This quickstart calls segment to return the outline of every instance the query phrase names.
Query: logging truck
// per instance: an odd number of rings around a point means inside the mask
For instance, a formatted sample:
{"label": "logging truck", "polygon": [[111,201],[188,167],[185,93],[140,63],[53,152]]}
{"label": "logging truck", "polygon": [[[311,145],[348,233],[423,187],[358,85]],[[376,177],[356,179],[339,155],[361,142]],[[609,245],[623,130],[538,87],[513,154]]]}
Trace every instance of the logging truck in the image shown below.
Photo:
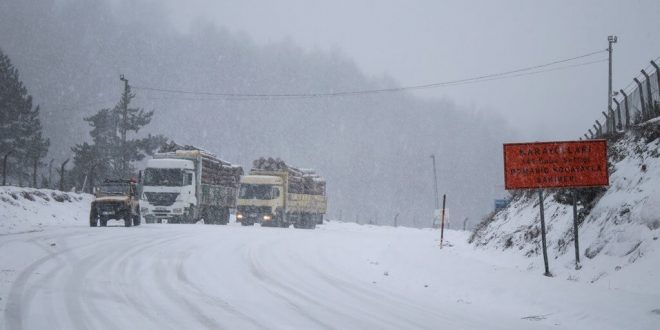
{"label": "logging truck", "polygon": [[230,216],[230,210],[235,209],[236,205],[239,180],[243,172],[242,168],[221,160],[211,153],[197,149],[191,150],[179,150],[157,153],[149,160],[141,178],[142,184],[142,194],[141,213],[147,223],[161,222],[178,223],[194,223],[203,219],[205,224],[227,224]]}
{"label": "logging truck", "polygon": [[253,167],[248,174],[241,177],[236,217],[236,221],[245,226],[249,226],[259,222],[261,226],[288,227],[292,224],[296,228],[314,229],[317,224],[321,224],[326,211],[327,203],[325,191],[325,180],[316,174],[314,170],[303,170],[287,165],[283,161],[261,158],[253,162]]}

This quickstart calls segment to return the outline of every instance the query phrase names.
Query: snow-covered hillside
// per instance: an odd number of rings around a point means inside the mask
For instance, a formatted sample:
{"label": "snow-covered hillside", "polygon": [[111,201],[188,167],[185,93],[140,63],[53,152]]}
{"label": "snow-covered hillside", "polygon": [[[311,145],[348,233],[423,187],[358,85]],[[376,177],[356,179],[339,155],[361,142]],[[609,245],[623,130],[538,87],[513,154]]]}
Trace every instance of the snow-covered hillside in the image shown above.
{"label": "snow-covered hillside", "polygon": [[23,188],[10,186],[0,187],[0,234],[5,234],[21,232],[42,230],[43,226],[52,226],[78,224],[88,224],[89,206],[92,199],[92,195],[84,194],[68,193],[55,190],[43,189]]}
{"label": "snow-covered hillside", "polygon": [[[593,197],[588,197],[588,192],[583,190],[580,200],[584,203],[578,207],[580,214],[579,238],[582,269],[575,271],[575,261],[573,226],[573,213],[569,194],[565,191],[546,191],[544,202],[548,246],[551,271],[554,275],[574,280],[603,284],[612,287],[623,287],[644,291],[652,287],[654,292],[660,292],[660,263],[660,229],[660,144],[658,123],[649,123],[640,129],[628,133],[609,143],[610,185],[607,189],[591,190]],[[507,208],[497,213],[478,228],[472,242],[481,249],[509,250],[530,257],[528,267],[539,272],[543,270],[538,199],[538,193],[516,193]]]}

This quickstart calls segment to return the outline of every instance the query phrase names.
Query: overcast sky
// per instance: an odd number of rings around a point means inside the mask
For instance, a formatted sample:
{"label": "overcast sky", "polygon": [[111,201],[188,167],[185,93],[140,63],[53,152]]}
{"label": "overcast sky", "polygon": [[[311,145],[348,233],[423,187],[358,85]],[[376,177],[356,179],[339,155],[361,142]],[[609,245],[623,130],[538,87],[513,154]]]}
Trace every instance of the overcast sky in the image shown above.
{"label": "overcast sky", "polygon": [[[374,76],[390,76],[404,86],[459,79],[515,69],[575,56],[607,48],[607,35],[614,34],[620,37],[614,51],[614,90],[626,87],[649,61],[660,56],[660,0],[633,1],[359,1],[351,0],[315,1],[293,0],[266,1],[248,0],[241,1],[189,0],[183,6],[180,1],[168,0],[171,17],[181,31],[187,31],[191,23],[204,20],[247,35],[260,44],[289,40],[306,49],[337,50],[354,60],[365,73]],[[529,76],[415,92],[424,97],[448,99],[471,110],[501,113],[525,140],[572,139],[582,135],[607,106],[607,61],[594,64]],[[573,63],[582,63],[607,58],[606,52]]]}

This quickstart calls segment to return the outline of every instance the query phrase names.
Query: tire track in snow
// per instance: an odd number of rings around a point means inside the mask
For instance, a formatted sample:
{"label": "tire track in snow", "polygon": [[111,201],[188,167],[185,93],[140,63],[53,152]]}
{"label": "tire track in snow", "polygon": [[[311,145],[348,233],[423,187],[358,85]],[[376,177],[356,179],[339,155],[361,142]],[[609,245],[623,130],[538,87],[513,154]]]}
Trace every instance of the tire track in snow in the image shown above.
{"label": "tire track in snow", "polygon": [[[116,303],[131,312],[135,312],[135,307],[139,311],[136,316],[144,317],[157,324],[164,321],[151,314],[152,310],[146,307],[140,299],[134,296],[134,291],[126,285],[139,275],[124,270],[128,260],[137,256],[137,252],[147,248],[164,244],[177,239],[172,237],[152,240],[145,244],[140,241],[136,242],[134,237],[121,237],[113,239],[113,245],[97,247],[96,252],[75,264],[73,272],[75,276],[70,276],[66,286],[68,292],[72,292],[71,298],[67,299],[67,310],[72,320],[76,323],[82,322],[75,318],[83,310],[89,310],[83,315],[93,315],[92,321],[98,326],[88,327],[82,327],[81,329],[97,328],[101,326],[110,329],[120,328],[114,320],[106,316],[105,309],[108,302]],[[108,285],[102,291],[94,295],[88,294],[95,291],[98,286],[89,286],[90,280],[93,284],[107,279]],[[118,249],[117,245],[127,247]],[[99,250],[104,254],[98,254]]]}
{"label": "tire track in snow", "polygon": [[[351,312],[357,312],[361,320],[369,319],[373,322],[368,327],[401,329],[416,328],[436,328],[432,326],[426,325],[413,318],[402,316],[407,314],[429,316],[437,316],[437,312],[426,309],[412,303],[405,299],[373,289],[355,284],[330,275],[327,269],[339,269],[337,268],[327,267],[322,270],[310,264],[305,256],[297,254],[298,249],[291,249],[287,252],[288,260],[293,260],[297,270],[305,269],[310,271],[304,276],[309,284],[304,288],[300,287],[306,282],[302,281],[296,283],[297,289],[306,292],[313,292],[317,290],[319,282],[325,283],[336,292],[342,294],[345,298],[341,299],[343,306],[349,301],[355,301],[351,308]],[[309,281],[309,278],[316,278],[321,281]],[[307,243],[298,242],[302,247]],[[313,241],[310,246],[318,246]],[[402,313],[402,305],[407,313]],[[383,315],[382,311],[391,311]],[[268,247],[273,250],[273,243]],[[326,266],[333,263],[325,262]],[[281,246],[281,242],[274,245]],[[372,308],[379,305],[381,308]],[[442,324],[440,321],[433,324]],[[315,255],[321,255],[318,251]]]}
{"label": "tire track in snow", "polygon": [[190,256],[190,252],[184,252],[178,260],[176,264],[176,269],[177,279],[186,286],[189,287],[192,292],[201,298],[207,300],[212,304],[223,309],[227,312],[234,315],[258,328],[267,329],[270,327],[264,325],[233,307],[230,303],[218,297],[212,296],[204,293],[202,289],[189,280],[185,273],[184,267],[184,261]]}
{"label": "tire track in snow", "polygon": [[[179,306],[181,310],[187,311],[190,315],[194,316],[194,320],[198,322],[203,327],[211,329],[225,329],[217,320],[206,315],[197,307],[193,301],[184,295],[177,292],[178,287],[172,283],[172,273],[170,271],[175,268],[170,262],[159,260],[154,265],[157,273],[165,275],[170,275],[170,279],[163,276],[156,276],[155,279],[161,290],[170,301],[175,305]],[[174,278],[177,276],[174,273]]]}
{"label": "tire track in snow", "polygon": [[[8,326],[8,329],[23,329],[23,314],[30,309],[32,301],[37,290],[41,288],[44,282],[52,280],[52,275],[64,267],[56,267],[52,270],[43,274],[42,279],[31,285],[28,284],[35,274],[37,276],[37,270],[51,262],[57,262],[62,260],[59,258],[82,247],[90,245],[97,244],[97,242],[93,242],[80,246],[67,248],[54,252],[47,249],[48,254],[38,259],[30,264],[16,276],[16,280],[12,285],[10,289],[5,311],[5,322]],[[36,244],[36,240],[44,237],[38,237],[32,240],[32,244]],[[74,234],[62,236],[64,238],[77,235]]]}
{"label": "tire track in snow", "polygon": [[329,303],[326,297],[315,298],[310,294],[317,291],[318,288],[312,288],[309,290],[302,290],[300,287],[301,281],[291,282],[291,278],[301,279],[306,278],[307,274],[303,276],[296,274],[292,277],[277,278],[275,269],[266,269],[259,260],[266,259],[275,259],[277,254],[290,256],[290,251],[275,251],[274,247],[282,242],[275,243],[271,242],[267,244],[269,251],[273,256],[269,258],[264,254],[266,244],[263,243],[248,250],[248,255],[250,263],[250,269],[253,276],[263,283],[261,284],[267,291],[285,301],[299,313],[303,317],[326,329],[332,329],[337,327],[319,320],[322,318],[315,318],[309,315],[309,305],[316,306],[316,311],[322,310],[333,314],[332,316],[328,315],[328,319],[335,321],[340,319],[344,324],[348,323],[352,327],[364,329],[365,328],[391,328],[392,324],[382,319],[381,315],[374,315],[368,320],[364,319],[365,313],[358,311],[353,305],[349,311],[344,311],[338,308],[338,306],[346,306],[345,302],[339,302],[337,305]]}

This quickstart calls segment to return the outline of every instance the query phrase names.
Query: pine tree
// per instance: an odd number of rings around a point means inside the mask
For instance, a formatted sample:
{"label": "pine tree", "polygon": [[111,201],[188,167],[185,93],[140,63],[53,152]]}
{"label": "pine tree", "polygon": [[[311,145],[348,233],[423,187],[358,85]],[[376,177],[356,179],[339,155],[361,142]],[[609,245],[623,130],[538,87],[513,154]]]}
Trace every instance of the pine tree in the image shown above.
{"label": "pine tree", "polygon": [[87,177],[88,192],[98,179],[109,178],[128,178],[135,175],[136,170],[133,163],[144,159],[146,155],[151,155],[161,145],[168,141],[162,134],[154,136],[150,134],[143,138],[129,138],[129,133],[137,134],[143,127],[149,124],[155,111],[145,111],[139,108],[130,108],[130,102],[135,96],[127,84],[119,102],[113,109],[102,109],[94,115],[84,118],[92,128],[90,132],[93,144],[85,143],[79,144],[72,148],[75,155],[73,173],[78,184],[82,186]]}
{"label": "pine tree", "polygon": [[10,59],[0,49],[0,156],[4,156],[11,152],[7,167],[14,168],[13,177],[18,178],[20,183],[31,175],[25,170],[32,168],[32,185],[36,187],[37,169],[41,163],[41,159],[46,156],[50,144],[49,140],[43,137],[41,123],[39,118],[40,112],[39,106],[33,109],[32,104],[32,97],[28,93],[27,89],[20,80],[18,71],[11,63]]}

